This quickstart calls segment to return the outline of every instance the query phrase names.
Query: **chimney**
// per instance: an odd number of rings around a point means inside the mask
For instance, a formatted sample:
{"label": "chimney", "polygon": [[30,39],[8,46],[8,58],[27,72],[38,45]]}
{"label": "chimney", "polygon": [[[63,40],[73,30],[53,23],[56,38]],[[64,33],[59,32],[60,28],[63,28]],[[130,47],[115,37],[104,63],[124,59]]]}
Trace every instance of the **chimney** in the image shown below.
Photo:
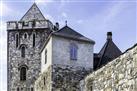
{"label": "chimney", "polygon": [[112,40],[112,32],[107,32],[107,40]]}

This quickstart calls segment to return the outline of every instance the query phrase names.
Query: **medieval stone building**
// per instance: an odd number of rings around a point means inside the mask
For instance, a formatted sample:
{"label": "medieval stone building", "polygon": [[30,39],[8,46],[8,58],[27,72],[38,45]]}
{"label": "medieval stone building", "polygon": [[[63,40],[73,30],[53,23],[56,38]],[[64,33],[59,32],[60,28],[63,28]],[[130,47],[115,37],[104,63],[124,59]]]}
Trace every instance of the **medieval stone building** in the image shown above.
{"label": "medieval stone building", "polygon": [[95,42],[92,40],[75,31],[75,30],[71,28],[67,25],[60,29],[59,26],[59,22],[54,25],[49,20],[44,17],[39,9],[35,3],[32,6],[22,18],[18,21],[11,21],[7,22],[7,26],[8,44],[7,49],[8,47],[7,54],[7,66],[8,72],[7,76],[8,82],[8,91],[86,91],[81,89],[80,83],[87,75],[91,73],[95,70],[106,64],[121,54],[121,52],[112,40],[112,33],[108,32],[107,36],[107,40],[105,44],[99,53],[94,53],[93,49]]}
{"label": "medieval stone building", "polygon": [[34,83],[35,81],[38,77],[41,70],[41,60],[40,54],[39,52],[41,48],[46,40],[48,36],[52,31],[53,27],[52,23],[43,16],[36,4],[33,4],[32,6],[27,12],[21,19],[20,21],[11,21],[7,22],[8,41],[7,60],[7,66],[8,72],[7,76],[8,82],[8,91],[34,91]]}

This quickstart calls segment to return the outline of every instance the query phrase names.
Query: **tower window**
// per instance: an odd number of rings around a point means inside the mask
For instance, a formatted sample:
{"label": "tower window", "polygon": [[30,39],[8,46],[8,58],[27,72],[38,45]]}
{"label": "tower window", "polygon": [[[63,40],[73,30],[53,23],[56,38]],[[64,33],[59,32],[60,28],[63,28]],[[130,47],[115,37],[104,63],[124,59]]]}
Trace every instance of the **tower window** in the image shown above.
{"label": "tower window", "polygon": [[35,47],[35,39],[36,35],[34,33],[33,35],[33,47]]}
{"label": "tower window", "polygon": [[45,51],[45,65],[47,62],[47,48]]}
{"label": "tower window", "polygon": [[20,72],[20,79],[21,81],[25,81],[26,79],[26,71],[27,71],[26,67],[21,67]]}
{"label": "tower window", "polygon": [[16,34],[16,38],[15,36],[16,40],[16,49],[19,45],[19,34]]}
{"label": "tower window", "polygon": [[90,91],[93,91],[93,87],[91,85],[90,87]]}
{"label": "tower window", "polygon": [[25,40],[27,38],[27,34],[25,32],[24,37]]}
{"label": "tower window", "polygon": [[23,57],[24,59],[25,55],[25,48],[26,47],[22,46],[21,51],[21,57]]}
{"label": "tower window", "polygon": [[78,48],[76,44],[71,44],[70,47],[70,59],[73,60],[77,60],[77,55],[78,51],[77,53],[78,49]]}
{"label": "tower window", "polygon": [[33,91],[33,87],[31,87],[31,91]]}
{"label": "tower window", "polygon": [[17,91],[19,91],[19,87],[18,86]]}
{"label": "tower window", "polygon": [[44,78],[44,86],[45,84],[45,76]]}

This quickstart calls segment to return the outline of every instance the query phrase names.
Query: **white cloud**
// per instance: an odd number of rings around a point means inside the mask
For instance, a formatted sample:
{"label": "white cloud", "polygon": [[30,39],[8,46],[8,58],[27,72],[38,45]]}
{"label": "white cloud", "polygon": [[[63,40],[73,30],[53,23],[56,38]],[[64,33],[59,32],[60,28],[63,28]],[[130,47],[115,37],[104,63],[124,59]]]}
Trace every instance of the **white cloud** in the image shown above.
{"label": "white cloud", "polygon": [[51,15],[47,14],[45,16],[46,20],[47,19],[51,21],[51,22],[55,22],[55,20]]}
{"label": "white cloud", "polygon": [[1,10],[1,15],[0,16],[4,16],[10,13],[10,15],[12,11],[13,13],[13,10],[4,3],[2,1],[0,4],[1,8],[0,6]]}
{"label": "white cloud", "polygon": [[[5,3],[7,2],[1,2],[0,5],[0,16],[3,17],[9,16],[7,17],[12,16],[13,17],[22,15],[22,12],[18,11],[17,11],[7,4]],[[13,13],[14,11],[14,15]],[[16,12],[15,13],[15,11],[16,11]]]}
{"label": "white cloud", "polygon": [[62,13],[61,15],[65,18],[69,17],[68,16],[67,13],[63,12]]}
{"label": "white cloud", "polygon": [[78,24],[82,24],[83,22],[83,20],[78,20],[77,22]]}
{"label": "white cloud", "polygon": [[53,2],[53,0],[31,0],[34,2],[38,4],[44,4],[49,2]]}

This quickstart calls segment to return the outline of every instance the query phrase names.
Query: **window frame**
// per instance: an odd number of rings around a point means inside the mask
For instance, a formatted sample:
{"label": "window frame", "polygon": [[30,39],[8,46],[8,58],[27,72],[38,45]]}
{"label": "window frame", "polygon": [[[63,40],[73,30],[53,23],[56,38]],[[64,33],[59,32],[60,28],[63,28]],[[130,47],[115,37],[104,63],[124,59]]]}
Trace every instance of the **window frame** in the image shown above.
{"label": "window frame", "polygon": [[19,45],[19,34],[18,32],[15,36],[16,46],[17,49]]}
{"label": "window frame", "polygon": [[25,58],[25,55],[26,51],[25,53],[26,48],[27,47],[23,46],[21,48],[21,57],[24,58]]}
{"label": "window frame", "polygon": [[20,81],[26,81],[27,79],[27,67],[23,66],[21,66],[20,69]]}
{"label": "window frame", "polygon": [[78,58],[78,47],[75,43],[71,43],[70,46],[70,60],[77,60]]}

